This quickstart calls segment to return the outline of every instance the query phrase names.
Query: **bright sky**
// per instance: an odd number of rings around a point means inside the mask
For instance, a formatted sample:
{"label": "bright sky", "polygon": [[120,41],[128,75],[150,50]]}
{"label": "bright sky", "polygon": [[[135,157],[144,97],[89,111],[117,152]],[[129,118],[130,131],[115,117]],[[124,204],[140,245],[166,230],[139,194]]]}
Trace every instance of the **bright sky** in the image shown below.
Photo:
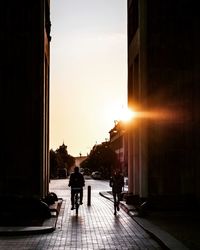
{"label": "bright sky", "polygon": [[51,0],[51,34],[52,38],[51,42],[50,81],[50,148],[57,149],[63,142],[67,145],[68,153],[73,156],[84,155],[90,152],[95,143],[102,143],[106,138],[109,139],[109,131],[114,127],[114,120],[120,119],[120,115],[127,105],[127,0]]}

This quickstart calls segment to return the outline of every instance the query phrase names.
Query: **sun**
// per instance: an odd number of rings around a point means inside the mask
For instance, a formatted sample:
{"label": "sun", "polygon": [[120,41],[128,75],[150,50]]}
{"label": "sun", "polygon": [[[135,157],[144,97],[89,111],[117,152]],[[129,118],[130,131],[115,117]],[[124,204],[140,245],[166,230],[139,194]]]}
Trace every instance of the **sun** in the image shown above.
{"label": "sun", "polygon": [[133,111],[133,110],[128,108],[127,106],[123,106],[117,103],[113,103],[113,102],[109,104],[111,105],[104,106],[105,121],[106,122],[110,124],[112,124],[118,122],[128,123],[132,121],[132,119],[133,119],[137,116],[137,112]]}
{"label": "sun", "polygon": [[126,122],[128,122],[134,118],[136,114],[134,111],[128,108],[124,109],[123,109],[120,114],[120,120]]}

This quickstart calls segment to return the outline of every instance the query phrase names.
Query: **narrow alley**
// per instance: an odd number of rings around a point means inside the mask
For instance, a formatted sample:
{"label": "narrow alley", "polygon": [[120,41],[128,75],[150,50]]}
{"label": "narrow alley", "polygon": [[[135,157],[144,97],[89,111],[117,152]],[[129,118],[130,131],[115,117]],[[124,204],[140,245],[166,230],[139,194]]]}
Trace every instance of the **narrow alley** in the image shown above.
{"label": "narrow alley", "polygon": [[[51,191],[56,193],[58,197],[63,199],[63,201],[59,215],[56,229],[53,233],[36,235],[0,237],[0,249],[4,250],[23,249],[44,249],[61,250],[65,249],[69,250],[76,249],[121,249],[162,249],[133,219],[122,210],[119,211],[117,216],[113,216],[113,203],[99,195],[99,191],[108,190],[108,182],[91,180],[86,180],[86,186],[84,190],[84,203],[80,208],[78,219],[75,215],[75,210],[71,211],[70,196],[70,190],[68,187],[68,180],[52,180],[50,186]],[[87,186],[90,185],[92,190],[91,206],[87,206]]]}

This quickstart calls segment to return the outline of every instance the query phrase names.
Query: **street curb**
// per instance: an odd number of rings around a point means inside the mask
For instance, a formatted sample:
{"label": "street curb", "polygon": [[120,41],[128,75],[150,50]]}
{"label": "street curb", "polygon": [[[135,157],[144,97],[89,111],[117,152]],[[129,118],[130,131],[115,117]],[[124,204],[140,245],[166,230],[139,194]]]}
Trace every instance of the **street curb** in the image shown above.
{"label": "street curb", "polygon": [[134,216],[131,216],[131,213],[130,215],[136,222],[139,225],[148,233],[158,242],[165,248],[163,249],[178,250],[189,250],[186,246],[171,235],[157,226],[152,223],[151,223],[146,219]]}
{"label": "street curb", "polygon": [[40,226],[38,227],[0,227],[0,235],[3,236],[9,236],[22,235],[39,234],[54,232],[55,228],[54,226],[50,227]]}
{"label": "street curb", "polygon": [[[136,223],[140,226],[155,240],[165,249],[172,250],[189,250],[186,246],[171,235],[157,226],[147,220],[147,219],[139,217],[137,212],[135,211],[134,210],[134,206],[130,206],[128,205],[124,202],[120,202],[120,206]],[[105,198],[113,202],[113,199],[111,194],[107,192],[99,192],[100,195]]]}
{"label": "street curb", "polygon": [[59,198],[57,202],[55,204],[52,210],[50,207],[51,214],[52,212],[52,217],[48,219],[44,220],[43,225],[41,226],[24,226],[26,227],[21,226],[17,227],[13,226],[10,226],[0,227],[0,236],[10,236],[21,235],[40,234],[50,233],[53,232],[56,228],[57,220],[63,200]]}

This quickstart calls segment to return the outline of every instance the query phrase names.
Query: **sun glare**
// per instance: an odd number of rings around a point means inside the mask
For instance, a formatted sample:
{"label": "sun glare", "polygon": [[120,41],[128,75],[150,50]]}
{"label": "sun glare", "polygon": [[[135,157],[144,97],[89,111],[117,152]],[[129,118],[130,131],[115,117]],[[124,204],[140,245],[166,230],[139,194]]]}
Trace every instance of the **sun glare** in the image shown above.
{"label": "sun glare", "polygon": [[128,108],[129,107],[124,107],[117,103],[113,103],[113,102],[109,105],[104,107],[105,117],[106,121],[111,121],[115,123],[121,121],[125,123],[131,122],[130,121],[134,118],[136,118],[138,114],[134,111]]}
{"label": "sun glare", "polygon": [[128,122],[129,121],[133,118],[135,117],[135,112],[127,108],[128,109],[122,110],[120,117],[120,121],[121,120],[125,122]]}

